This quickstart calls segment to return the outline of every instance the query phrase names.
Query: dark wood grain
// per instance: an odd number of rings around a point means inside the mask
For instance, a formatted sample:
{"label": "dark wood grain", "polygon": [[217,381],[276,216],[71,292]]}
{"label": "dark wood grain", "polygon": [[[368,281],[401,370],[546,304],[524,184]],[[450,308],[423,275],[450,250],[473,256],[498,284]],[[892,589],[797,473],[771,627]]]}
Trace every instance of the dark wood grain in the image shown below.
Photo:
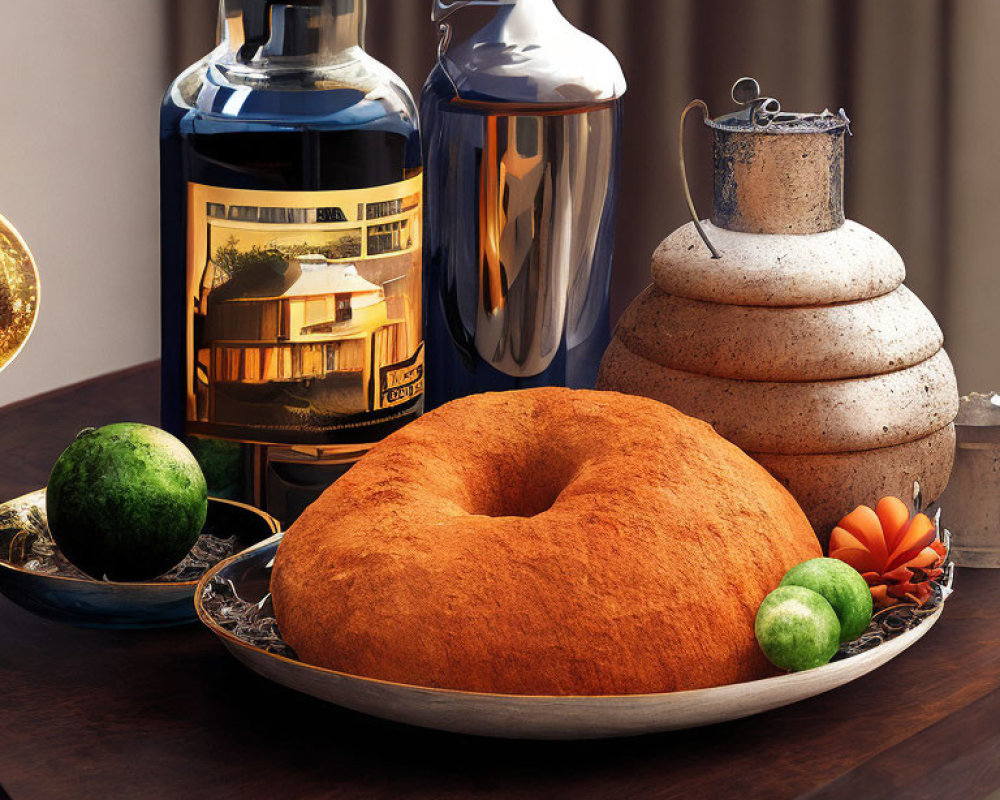
{"label": "dark wood grain", "polygon": [[[504,742],[443,734],[386,723],[332,707],[269,683],[241,667],[210,634],[196,626],[153,632],[113,632],[76,629],[41,620],[0,599],[0,783],[13,800],[60,800],[64,798],[465,798],[799,798],[981,798],[1000,787],[1000,572],[961,570],[942,620],[926,638],[884,668],[835,692],[751,719],[697,730],[627,740],[577,743]],[[80,428],[119,420],[156,421],[156,368],[144,367],[0,411],[0,496],[10,497],[43,485],[52,462]]]}

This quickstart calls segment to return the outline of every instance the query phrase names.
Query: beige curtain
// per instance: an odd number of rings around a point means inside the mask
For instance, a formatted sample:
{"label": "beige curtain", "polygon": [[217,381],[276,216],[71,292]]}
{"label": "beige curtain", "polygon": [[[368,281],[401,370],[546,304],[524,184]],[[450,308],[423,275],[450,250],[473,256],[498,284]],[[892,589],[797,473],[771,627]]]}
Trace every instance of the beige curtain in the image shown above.
{"label": "beige curtain", "polygon": [[[1000,104],[995,95],[995,40],[1000,34],[1000,2],[993,0],[624,0],[556,0],[561,9],[577,25],[604,41],[619,56],[629,82],[624,153],[624,188],[619,214],[612,304],[613,317],[648,283],[649,256],[659,240],[686,220],[676,161],[678,112],[691,97],[704,97],[715,115],[731,110],[728,89],[738,76],[752,75],[789,110],[847,109],[855,135],[848,143],[846,199],[848,215],[890,239],[906,260],[909,286],[929,305],[943,325],[963,391],[1000,389],[1000,364],[991,341],[992,311],[1000,306],[1000,277],[992,267],[1000,245],[1000,229],[993,207],[1000,168],[992,143],[1000,124]],[[436,34],[429,20],[430,0],[369,0],[367,49],[402,75],[416,95],[433,62]],[[216,0],[163,0],[173,10],[177,65],[191,61],[210,47],[215,31]],[[689,130],[689,171],[701,215],[709,213],[710,165],[707,133],[692,121]]]}

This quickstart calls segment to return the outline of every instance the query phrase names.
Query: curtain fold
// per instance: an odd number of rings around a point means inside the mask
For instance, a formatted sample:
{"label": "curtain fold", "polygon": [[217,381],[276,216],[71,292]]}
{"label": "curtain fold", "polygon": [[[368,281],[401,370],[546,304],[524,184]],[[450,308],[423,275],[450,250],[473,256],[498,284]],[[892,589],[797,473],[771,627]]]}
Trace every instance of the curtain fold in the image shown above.
{"label": "curtain fold", "polygon": [[[807,111],[844,107],[854,123],[847,147],[846,206],[848,215],[893,242],[907,264],[908,284],[939,317],[963,391],[1000,389],[1000,367],[993,355],[989,332],[993,309],[1000,306],[1000,277],[992,267],[1000,241],[1000,227],[992,222],[992,199],[1000,168],[990,145],[1000,113],[993,95],[995,36],[1000,33],[1000,4],[992,0],[878,0],[556,0],[570,21],[605,42],[620,57],[628,82],[622,191],[613,275],[612,318],[649,282],[649,258],[658,241],[687,220],[676,161],[678,112],[693,96],[707,100],[714,116],[732,110],[728,87],[740,76],[751,75],[788,110]],[[435,57],[436,32],[429,19],[430,0],[369,0],[367,47],[372,54],[392,67],[417,95]],[[210,48],[215,34],[216,0],[165,0],[174,18],[175,69],[192,61]],[[688,171],[700,215],[709,214],[711,173],[709,135],[698,123],[688,123]],[[454,18],[457,27],[468,25],[476,13],[470,9]]]}

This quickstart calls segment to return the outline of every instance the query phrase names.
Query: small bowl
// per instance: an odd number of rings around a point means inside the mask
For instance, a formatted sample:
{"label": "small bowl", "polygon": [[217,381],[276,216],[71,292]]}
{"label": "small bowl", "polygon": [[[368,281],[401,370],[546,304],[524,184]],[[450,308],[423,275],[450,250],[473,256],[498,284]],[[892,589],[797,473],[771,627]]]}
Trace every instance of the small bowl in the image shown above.
{"label": "small bowl", "polygon": [[[169,579],[176,568],[165,576],[148,582],[113,582],[94,579],[81,573],[66,562],[51,539],[46,523],[45,490],[41,489],[0,505],[0,593],[27,610],[52,620],[92,628],[155,628],[186,624],[197,620],[193,599],[201,575],[229,553],[215,555],[203,550],[203,560],[193,564],[186,559],[187,567],[182,579]],[[277,533],[280,529],[279,523],[269,515],[251,506],[228,500],[209,498],[207,519],[195,551],[211,536],[221,540],[235,539],[230,550],[238,552]],[[25,565],[39,561],[40,547],[49,570],[32,569]]]}

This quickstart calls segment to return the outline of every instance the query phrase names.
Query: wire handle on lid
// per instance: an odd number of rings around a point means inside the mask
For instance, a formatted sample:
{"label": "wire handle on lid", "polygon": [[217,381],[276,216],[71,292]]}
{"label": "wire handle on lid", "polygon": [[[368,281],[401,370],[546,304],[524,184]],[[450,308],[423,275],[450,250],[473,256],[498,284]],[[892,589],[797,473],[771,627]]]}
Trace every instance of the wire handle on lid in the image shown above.
{"label": "wire handle on lid", "polygon": [[[737,80],[731,88],[731,98],[744,109],[724,119],[741,118],[748,120],[754,128],[758,130],[767,128],[781,113],[781,104],[777,99],[763,96],[758,81],[751,77],[744,77]],[[679,130],[679,163],[682,186],[689,211],[696,230],[711,253],[713,259],[721,258],[720,253],[710,240],[702,225],[695,208],[687,178],[684,150],[684,125],[688,113],[695,108],[701,108],[704,122],[708,122],[710,117],[707,105],[703,100],[694,99],[681,112]]]}
{"label": "wire handle on lid", "polygon": [[713,259],[721,258],[720,253],[710,240],[701,223],[693,202],[688,183],[685,160],[684,145],[685,122],[688,113],[695,108],[701,108],[706,122],[710,116],[707,105],[703,100],[694,99],[685,106],[680,116],[678,145],[679,165],[683,191],[692,221],[699,235],[711,253]]}

